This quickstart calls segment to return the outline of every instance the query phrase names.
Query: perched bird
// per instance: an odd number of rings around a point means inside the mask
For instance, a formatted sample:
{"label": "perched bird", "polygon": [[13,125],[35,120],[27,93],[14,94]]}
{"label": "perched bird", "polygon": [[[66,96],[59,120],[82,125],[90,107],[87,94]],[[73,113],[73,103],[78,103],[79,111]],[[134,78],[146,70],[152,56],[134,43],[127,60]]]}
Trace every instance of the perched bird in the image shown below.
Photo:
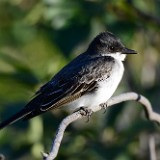
{"label": "perched bird", "polygon": [[41,87],[32,100],[20,111],[5,121],[0,123],[0,130],[6,126],[15,122],[20,119],[25,120],[29,119],[43,113],[47,111],[57,109],[63,107],[68,109],[68,107],[75,110],[81,107],[84,107],[94,111],[94,107],[95,107],[105,102],[112,96],[121,80],[124,72],[124,68],[123,63],[127,54],[136,54],[137,52],[133,50],[126,48],[119,39],[113,34],[109,32],[103,32],[96,36],[93,40],[89,45],[88,49],[83,53],[78,56],[67,65],[58,72],[51,80]]}

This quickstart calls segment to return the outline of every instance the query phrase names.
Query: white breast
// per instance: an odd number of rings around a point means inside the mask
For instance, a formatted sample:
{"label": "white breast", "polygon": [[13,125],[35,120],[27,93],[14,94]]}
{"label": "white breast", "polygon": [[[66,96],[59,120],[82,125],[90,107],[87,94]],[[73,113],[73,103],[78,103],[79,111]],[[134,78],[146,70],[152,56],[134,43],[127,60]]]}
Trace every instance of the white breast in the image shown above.
{"label": "white breast", "polygon": [[69,109],[73,111],[74,110],[81,107],[87,107],[93,110],[94,112],[94,107],[98,106],[100,104],[105,102],[112,96],[121,80],[123,75],[124,70],[123,63],[121,61],[117,60],[115,60],[116,62],[116,64],[112,71],[111,76],[107,79],[104,81],[102,81],[98,82],[99,86],[96,92],[84,95],[78,99],[68,104]]}

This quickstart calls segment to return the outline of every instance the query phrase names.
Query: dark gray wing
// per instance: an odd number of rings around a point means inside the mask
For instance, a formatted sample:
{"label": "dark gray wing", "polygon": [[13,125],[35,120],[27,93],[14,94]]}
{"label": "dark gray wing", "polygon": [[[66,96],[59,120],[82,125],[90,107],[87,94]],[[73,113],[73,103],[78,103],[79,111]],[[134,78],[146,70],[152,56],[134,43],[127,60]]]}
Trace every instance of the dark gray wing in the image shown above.
{"label": "dark gray wing", "polygon": [[114,59],[113,58],[108,56],[108,57],[102,56],[104,57],[97,57],[89,58],[85,56],[83,58],[83,54],[82,54],[70,63],[65,67],[46,84],[40,88],[41,89],[37,92],[37,96],[25,107],[32,108],[32,113],[28,115],[25,119],[27,119],[35,116],[51,109],[55,109],[60,107],[79,98],[87,92],[95,91],[98,86],[98,81],[102,80],[103,77],[110,77],[110,72],[115,63]]}

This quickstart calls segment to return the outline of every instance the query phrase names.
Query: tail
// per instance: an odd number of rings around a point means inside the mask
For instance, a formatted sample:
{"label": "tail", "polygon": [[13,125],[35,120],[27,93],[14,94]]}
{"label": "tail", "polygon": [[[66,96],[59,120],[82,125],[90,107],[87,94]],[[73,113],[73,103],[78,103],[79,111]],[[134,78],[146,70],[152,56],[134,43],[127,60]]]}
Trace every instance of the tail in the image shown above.
{"label": "tail", "polygon": [[25,108],[23,109],[12,116],[8,119],[2,122],[0,122],[0,130],[7,126],[8,125],[12,124],[19,120],[24,118],[29,114],[32,112],[30,111],[26,108]]}
{"label": "tail", "polygon": [[23,120],[27,120],[36,116],[44,112],[45,111],[41,111],[39,108],[40,105],[42,100],[43,100],[43,96],[44,95],[40,94],[38,95],[31,100],[24,108],[12,116],[8,119],[2,122],[0,122],[0,130],[7,126],[8,125],[12,124],[21,119]]}

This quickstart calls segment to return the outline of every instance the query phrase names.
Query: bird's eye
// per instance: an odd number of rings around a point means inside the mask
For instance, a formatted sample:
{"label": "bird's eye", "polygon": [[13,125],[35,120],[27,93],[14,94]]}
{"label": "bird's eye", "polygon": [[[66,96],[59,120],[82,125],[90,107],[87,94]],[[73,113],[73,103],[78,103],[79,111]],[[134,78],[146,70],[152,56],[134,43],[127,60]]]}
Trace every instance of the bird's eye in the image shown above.
{"label": "bird's eye", "polygon": [[110,46],[109,49],[110,52],[113,52],[115,48],[112,46]]}

